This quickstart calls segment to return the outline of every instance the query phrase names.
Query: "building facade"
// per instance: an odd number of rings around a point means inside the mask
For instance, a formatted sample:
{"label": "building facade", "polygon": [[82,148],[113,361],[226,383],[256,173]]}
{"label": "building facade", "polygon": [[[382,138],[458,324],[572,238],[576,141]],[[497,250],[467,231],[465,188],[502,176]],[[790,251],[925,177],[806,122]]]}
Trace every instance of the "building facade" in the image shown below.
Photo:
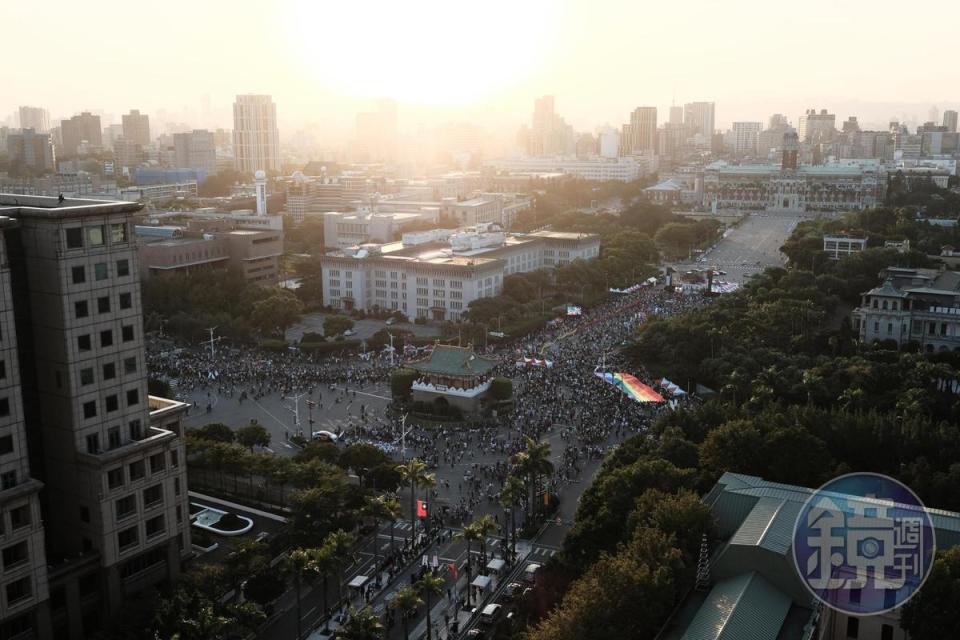
{"label": "building facade", "polygon": [[657,148],[657,112],[656,107],[638,107],[631,114],[629,124],[624,124],[621,139],[621,155],[641,154],[645,153],[656,154]]}
{"label": "building facade", "polygon": [[18,111],[19,115],[19,127],[22,129],[32,129],[39,133],[48,133],[50,130],[50,125],[49,112],[44,107],[20,106]]}
{"label": "building facade", "polygon": [[866,249],[868,243],[868,239],[864,237],[853,237],[845,235],[826,235],[823,239],[823,251],[826,252],[831,260],[837,260],[855,253],[859,253]]}
{"label": "building facade", "polygon": [[233,139],[236,170],[252,174],[259,170],[268,171],[280,171],[279,146],[279,136],[276,117],[276,107],[269,95],[238,95],[233,106],[234,126]]}
{"label": "building facade", "polygon": [[8,158],[13,163],[21,163],[26,167],[37,171],[50,172],[56,170],[56,159],[53,142],[50,133],[39,133],[31,129],[23,129],[18,133],[11,133],[7,135],[6,146]]}
{"label": "building facade", "polygon": [[149,396],[136,249],[129,218],[140,206],[129,203],[0,196],[0,214],[16,222],[3,234],[9,262],[10,295],[0,318],[15,318],[16,332],[4,333],[3,341],[14,340],[21,355],[19,371],[24,422],[35,425],[16,451],[27,450],[32,471],[43,483],[41,499],[43,550],[29,548],[30,579],[7,593],[36,600],[44,614],[2,622],[34,637],[85,638],[94,635],[105,619],[117,613],[128,596],[176,576],[190,551],[189,515],[184,452],[180,421],[188,405]]}
{"label": "building facade", "polygon": [[600,158],[584,160],[559,158],[504,159],[489,162],[485,165],[497,171],[550,174],[563,173],[591,181],[612,181],[631,182],[656,171],[656,162],[647,157],[627,157],[623,158]]}
{"label": "building facade", "polygon": [[732,127],[734,146],[734,151],[736,154],[751,155],[757,155],[759,146],[759,137],[763,123],[757,122],[734,122]]}
{"label": "building facade", "polygon": [[214,175],[217,171],[216,146],[213,133],[207,130],[194,130],[191,132],[177,133],[173,135],[174,147],[174,162],[176,167],[203,170],[208,175]]}
{"label": "building facade", "polygon": [[149,120],[149,116],[134,109],[127,114],[122,115],[122,123],[123,137],[136,144],[142,146],[147,146],[151,143]]}
{"label": "building facade", "polygon": [[102,148],[102,133],[100,116],[85,112],[66,120],[61,121],[60,130],[64,154],[69,156],[76,155],[89,148]]}

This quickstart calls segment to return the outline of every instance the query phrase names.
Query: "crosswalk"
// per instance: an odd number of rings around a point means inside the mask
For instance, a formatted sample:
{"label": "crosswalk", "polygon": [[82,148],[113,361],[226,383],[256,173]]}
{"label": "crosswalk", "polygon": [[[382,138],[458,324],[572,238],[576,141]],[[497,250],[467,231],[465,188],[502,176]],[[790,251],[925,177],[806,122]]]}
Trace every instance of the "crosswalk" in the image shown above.
{"label": "crosswalk", "polygon": [[547,559],[551,558],[555,556],[558,550],[550,548],[544,547],[536,546],[531,549],[528,558],[538,557],[543,559]]}

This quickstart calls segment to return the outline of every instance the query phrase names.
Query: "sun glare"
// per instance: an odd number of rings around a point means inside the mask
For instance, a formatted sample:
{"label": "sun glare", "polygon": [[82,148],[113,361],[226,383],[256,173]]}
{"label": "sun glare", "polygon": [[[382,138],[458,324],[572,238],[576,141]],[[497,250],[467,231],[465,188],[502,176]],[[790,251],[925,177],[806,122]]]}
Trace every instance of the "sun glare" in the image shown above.
{"label": "sun glare", "polygon": [[289,38],[287,44],[309,78],[331,90],[354,97],[387,96],[406,102],[434,105],[461,104],[505,90],[529,77],[549,55],[551,15],[554,11],[547,0],[489,0],[479,3],[450,0],[416,0],[409,2],[374,0],[328,3],[311,0],[295,0],[287,16]]}

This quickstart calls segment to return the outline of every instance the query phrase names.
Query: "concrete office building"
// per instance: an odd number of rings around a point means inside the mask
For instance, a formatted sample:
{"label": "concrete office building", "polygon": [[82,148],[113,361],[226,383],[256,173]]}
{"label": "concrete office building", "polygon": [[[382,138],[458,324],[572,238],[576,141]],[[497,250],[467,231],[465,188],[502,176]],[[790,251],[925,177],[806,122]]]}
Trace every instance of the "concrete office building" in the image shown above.
{"label": "concrete office building", "polygon": [[238,95],[233,106],[234,125],[233,138],[235,160],[237,170],[251,174],[259,170],[268,171],[280,171],[279,146],[279,137],[276,116],[276,107],[269,95]]}
{"label": "concrete office building", "polygon": [[397,310],[410,317],[457,321],[474,299],[497,295],[502,291],[503,279],[506,275],[560,266],[578,259],[591,260],[599,256],[599,235],[544,231],[520,235],[505,234],[496,225],[479,225],[474,228],[455,231],[441,229],[405,234],[401,242],[367,245],[331,253],[321,258],[324,305],[340,309]]}
{"label": "concrete office building", "polygon": [[621,140],[621,155],[641,154],[646,153],[655,155],[657,148],[657,111],[655,107],[638,107],[631,114],[629,123],[623,125]]}
{"label": "concrete office building", "polygon": [[102,148],[102,134],[100,117],[87,112],[82,112],[81,114],[74,116],[68,120],[62,120],[60,128],[64,155],[72,156],[81,152],[81,146],[85,143],[84,148]]}
{"label": "concrete office building", "polygon": [[684,123],[691,135],[694,135],[697,142],[697,146],[703,148],[710,148],[715,128],[715,104],[712,102],[692,102],[684,105]]}
{"label": "concrete office building", "polygon": [[32,129],[39,133],[48,133],[50,130],[50,121],[47,109],[40,107],[24,106],[20,106],[18,111],[19,115],[19,127],[22,129]]}
{"label": "concrete office building", "polygon": [[822,109],[818,114],[815,109],[809,109],[799,118],[798,133],[801,142],[808,144],[830,142],[833,138],[836,132],[836,115],[828,113],[826,109]]}
{"label": "concrete office building", "polygon": [[53,143],[49,133],[39,133],[31,129],[24,129],[17,133],[8,134],[6,141],[6,149],[9,161],[14,164],[20,164],[33,170],[53,172],[56,168],[56,161]]}
{"label": "concrete office building", "polygon": [[203,170],[209,175],[215,174],[217,170],[216,146],[213,133],[207,130],[194,130],[188,133],[177,133],[173,135],[174,147],[174,162],[177,167]]}
{"label": "concrete office building", "polygon": [[763,123],[757,122],[734,122],[732,127],[734,147],[735,154],[752,155],[756,155],[758,151],[759,141],[759,137]]}
{"label": "concrete office building", "polygon": [[654,157],[633,156],[621,158],[598,158],[586,160],[554,158],[503,159],[488,162],[484,165],[498,171],[546,174],[563,173],[591,181],[612,181],[630,182],[658,170]]}
{"label": "concrete office building", "polygon": [[943,114],[943,125],[947,132],[956,133],[958,129],[958,112],[954,110],[945,110]]}
{"label": "concrete office building", "polygon": [[132,110],[127,114],[122,115],[122,121],[123,137],[132,142],[138,145],[145,146],[149,145],[151,141],[149,122],[149,118],[147,114],[142,114],[137,110]]}
{"label": "concrete office building", "polygon": [[[184,452],[180,420],[188,405],[148,396],[136,247],[130,230],[130,216],[140,206],[128,203],[0,195],[5,252],[0,317],[5,373],[0,388],[10,394],[0,400],[0,413],[11,422],[0,430],[0,447],[7,447],[4,435],[13,435],[12,450],[0,454],[0,501],[4,511],[3,556],[17,559],[10,571],[4,565],[0,636],[84,639],[95,635],[105,619],[118,613],[126,598],[152,585],[175,578],[190,550],[189,515]],[[16,428],[19,421],[32,425],[25,438]]]}
{"label": "concrete office building", "polygon": [[823,238],[823,250],[831,260],[837,260],[864,251],[868,243],[868,238],[864,237],[854,237],[846,235],[825,235]]}

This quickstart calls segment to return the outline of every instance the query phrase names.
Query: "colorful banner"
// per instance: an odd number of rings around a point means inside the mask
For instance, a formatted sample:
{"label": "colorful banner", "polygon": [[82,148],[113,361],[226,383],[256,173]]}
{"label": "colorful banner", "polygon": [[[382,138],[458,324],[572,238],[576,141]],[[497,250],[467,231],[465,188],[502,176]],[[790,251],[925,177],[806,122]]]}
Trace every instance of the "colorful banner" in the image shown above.
{"label": "colorful banner", "polygon": [[420,518],[427,518],[427,506],[426,502],[421,500],[416,500],[416,516]]}
{"label": "colorful banner", "polygon": [[567,305],[566,310],[566,316],[582,316],[582,307],[578,306],[571,305]]}
{"label": "colorful banner", "polygon": [[628,373],[620,372],[611,373],[595,371],[595,375],[607,382],[617,387],[636,402],[655,402],[659,403],[665,401],[663,397],[651,388],[641,382],[634,376]]}
{"label": "colorful banner", "polygon": [[656,381],[659,386],[660,386],[669,393],[674,396],[679,396],[686,395],[686,392],[676,384],[665,378],[662,378]]}

